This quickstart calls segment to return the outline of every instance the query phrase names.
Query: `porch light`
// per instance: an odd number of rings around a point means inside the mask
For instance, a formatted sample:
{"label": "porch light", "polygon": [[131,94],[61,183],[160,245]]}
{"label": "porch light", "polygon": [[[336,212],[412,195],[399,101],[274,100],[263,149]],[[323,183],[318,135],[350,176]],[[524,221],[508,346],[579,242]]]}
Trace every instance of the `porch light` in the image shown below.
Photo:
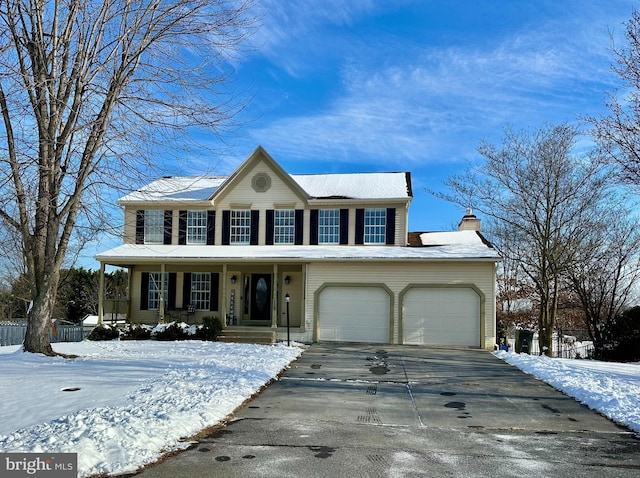
{"label": "porch light", "polygon": [[290,276],[287,275],[284,279],[284,283],[287,285],[289,285],[291,280]]}
{"label": "porch light", "polygon": [[232,275],[230,279],[230,280],[232,284],[236,284],[237,280],[237,279],[236,275]]}

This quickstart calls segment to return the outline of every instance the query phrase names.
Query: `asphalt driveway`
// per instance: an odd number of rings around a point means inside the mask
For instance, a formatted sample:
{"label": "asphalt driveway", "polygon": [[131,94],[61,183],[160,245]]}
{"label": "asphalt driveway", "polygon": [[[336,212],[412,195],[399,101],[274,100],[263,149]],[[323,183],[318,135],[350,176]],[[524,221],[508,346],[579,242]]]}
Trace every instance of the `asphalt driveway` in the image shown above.
{"label": "asphalt driveway", "polygon": [[325,343],[312,345],[284,375],[241,409],[227,425],[188,450],[147,469],[138,475],[144,478],[205,477],[467,477],[521,476],[570,477],[640,477],[640,441],[631,433],[543,383],[494,357],[486,351],[462,349],[453,350],[409,346]]}

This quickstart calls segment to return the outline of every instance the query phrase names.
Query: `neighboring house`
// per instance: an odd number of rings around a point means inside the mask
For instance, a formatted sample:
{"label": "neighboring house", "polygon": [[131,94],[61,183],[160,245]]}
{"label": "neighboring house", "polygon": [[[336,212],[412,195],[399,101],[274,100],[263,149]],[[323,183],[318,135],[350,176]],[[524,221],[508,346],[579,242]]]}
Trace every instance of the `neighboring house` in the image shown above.
{"label": "neighboring house", "polygon": [[469,212],[460,223],[460,231],[437,233],[408,233],[408,210],[412,197],[410,173],[317,174],[290,175],[260,146],[228,177],[164,177],[120,199],[117,203],[125,208],[124,244],[95,256],[104,271],[106,264],[129,269],[130,295],[127,315],[133,323],[149,323],[179,319],[198,322],[207,315],[222,318],[226,326],[272,328],[281,339],[287,336],[286,297],[290,297],[289,308],[290,337],[299,341],[351,341],[390,344],[421,344],[493,348],[495,341],[495,266],[500,256],[479,233],[479,220]]}

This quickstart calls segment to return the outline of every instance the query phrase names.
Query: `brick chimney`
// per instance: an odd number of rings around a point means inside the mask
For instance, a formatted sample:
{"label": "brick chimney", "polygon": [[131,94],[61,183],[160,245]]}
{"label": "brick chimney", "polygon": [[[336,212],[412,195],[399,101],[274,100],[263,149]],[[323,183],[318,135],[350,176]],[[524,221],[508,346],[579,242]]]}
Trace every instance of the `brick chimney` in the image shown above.
{"label": "brick chimney", "polygon": [[481,230],[481,221],[473,213],[471,208],[467,208],[466,212],[460,222],[458,226],[458,230],[461,231],[470,230],[480,232]]}

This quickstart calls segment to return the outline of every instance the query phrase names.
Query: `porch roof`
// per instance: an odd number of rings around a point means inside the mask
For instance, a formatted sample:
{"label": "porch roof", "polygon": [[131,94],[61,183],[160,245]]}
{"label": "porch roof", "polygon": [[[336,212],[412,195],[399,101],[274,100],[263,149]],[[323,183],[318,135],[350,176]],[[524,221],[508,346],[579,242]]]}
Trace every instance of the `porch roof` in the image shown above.
{"label": "porch roof", "polygon": [[125,244],[94,256],[100,262],[115,265],[121,265],[146,262],[193,262],[198,261],[235,262],[312,262],[335,261],[360,261],[364,260],[387,261],[465,261],[476,260],[499,261],[500,257],[496,250],[486,244],[473,231],[464,231],[472,234],[465,234],[461,237],[457,234],[454,243],[431,244],[420,247],[332,245],[294,246],[250,246],[228,245],[222,246],[200,245],[147,245]]}

